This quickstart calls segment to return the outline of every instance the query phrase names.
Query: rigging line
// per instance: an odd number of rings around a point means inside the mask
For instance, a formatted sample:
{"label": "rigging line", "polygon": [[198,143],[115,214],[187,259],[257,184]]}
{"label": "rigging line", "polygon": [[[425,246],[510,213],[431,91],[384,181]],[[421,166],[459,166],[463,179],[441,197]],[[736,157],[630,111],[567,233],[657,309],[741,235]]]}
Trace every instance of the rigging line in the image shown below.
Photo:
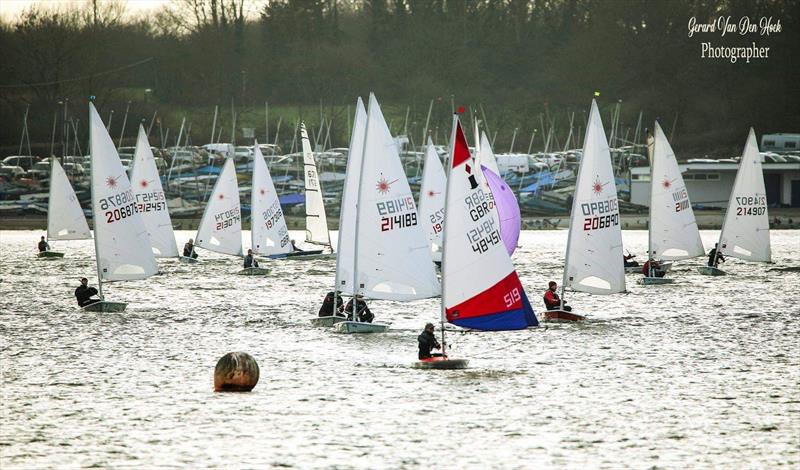
{"label": "rigging line", "polygon": [[110,74],[140,65],[154,60],[153,56],[140,61],[116,68],[93,74],[74,78],[45,82],[27,84],[7,85],[0,85],[0,88],[8,89],[11,88],[18,88],[43,86],[79,81]]}

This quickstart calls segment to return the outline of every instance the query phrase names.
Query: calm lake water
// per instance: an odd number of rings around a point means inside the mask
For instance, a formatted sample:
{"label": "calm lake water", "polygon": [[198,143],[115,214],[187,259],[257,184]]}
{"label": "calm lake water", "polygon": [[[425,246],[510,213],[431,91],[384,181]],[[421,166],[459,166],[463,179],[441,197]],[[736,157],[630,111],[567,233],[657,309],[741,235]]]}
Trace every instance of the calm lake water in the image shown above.
{"label": "calm lake water", "polygon": [[[628,293],[602,297],[568,293],[567,301],[591,320],[517,332],[449,334],[454,354],[471,359],[468,371],[419,371],[410,367],[416,356],[416,337],[425,322],[439,319],[439,299],[410,303],[374,302],[370,305],[378,320],[393,322],[390,334],[351,336],[311,327],[308,322],[332,285],[334,260],[267,262],[272,274],[263,278],[235,276],[241,261],[203,251],[201,264],[191,266],[168,260],[160,262],[163,274],[144,281],[110,284],[106,297],[131,304],[124,314],[83,313],[72,295],[81,275],[96,284],[92,241],[59,242],[53,247],[67,253],[63,260],[36,260],[34,251],[41,232],[0,232],[0,323],[2,390],[0,433],[0,467],[4,469],[55,468],[209,468],[545,468],[798,468],[800,461],[800,231],[772,231],[773,265],[728,261],[726,277],[710,278],[695,273],[703,259],[675,263],[675,285],[643,287],[628,275]],[[561,280],[567,231],[523,232],[514,262],[537,312],[548,279]],[[260,384],[250,394],[217,394],[212,391],[213,368],[218,358],[228,351],[247,351],[258,360],[262,373]],[[642,256],[647,242],[646,231],[625,231],[625,248]],[[713,246],[719,232],[703,231],[705,247]],[[180,245],[194,233],[179,232]]]}

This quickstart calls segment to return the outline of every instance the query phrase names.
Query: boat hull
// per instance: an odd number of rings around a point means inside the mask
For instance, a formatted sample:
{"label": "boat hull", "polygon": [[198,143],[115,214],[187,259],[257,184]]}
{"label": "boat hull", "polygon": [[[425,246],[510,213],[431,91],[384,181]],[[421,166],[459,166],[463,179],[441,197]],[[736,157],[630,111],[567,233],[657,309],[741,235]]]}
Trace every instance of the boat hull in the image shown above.
{"label": "boat hull", "polygon": [[379,333],[386,332],[389,328],[389,324],[360,322],[350,321],[343,321],[334,324],[334,330],[339,333],[352,334]]}
{"label": "boat hull", "polygon": [[114,313],[124,312],[128,303],[120,302],[100,301],[92,304],[87,305],[81,308],[85,311],[95,312]]}
{"label": "boat hull", "polygon": [[469,361],[465,359],[451,359],[444,357],[434,357],[430,358],[424,359],[418,361],[413,364],[413,367],[417,369],[438,370],[446,370],[463,369],[467,368]]}
{"label": "boat hull", "polygon": [[346,320],[346,318],[341,316],[324,316],[320,317],[314,318],[310,320],[312,326],[321,327],[331,327],[338,323],[342,322]]}
{"label": "boat hull", "polygon": [[714,276],[719,276],[726,275],[726,273],[720,269],[712,266],[702,266],[697,268],[700,274]]}
{"label": "boat hull", "polygon": [[179,259],[180,262],[188,263],[193,264],[193,263],[197,263],[200,261],[196,258],[193,258],[184,256],[180,256]]}
{"label": "boat hull", "polygon": [[656,277],[645,277],[636,281],[642,285],[655,285],[670,284],[674,283],[674,278]]}
{"label": "boat hull", "polygon": [[51,251],[46,251],[42,252],[39,252],[37,255],[38,258],[45,259],[62,258],[64,257],[64,253],[57,252]]}
{"label": "boat hull", "polygon": [[256,276],[265,275],[269,273],[268,269],[259,267],[252,267],[248,268],[245,268],[237,272],[238,275],[243,275]]}
{"label": "boat hull", "polygon": [[313,251],[295,252],[283,254],[270,255],[269,258],[273,259],[290,260],[306,260],[327,259],[331,259],[335,257],[335,253],[327,253],[323,254],[323,250],[311,250]]}
{"label": "boat hull", "polygon": [[545,321],[558,322],[570,322],[581,321],[585,320],[585,317],[574,313],[561,310],[545,310],[543,316]]}

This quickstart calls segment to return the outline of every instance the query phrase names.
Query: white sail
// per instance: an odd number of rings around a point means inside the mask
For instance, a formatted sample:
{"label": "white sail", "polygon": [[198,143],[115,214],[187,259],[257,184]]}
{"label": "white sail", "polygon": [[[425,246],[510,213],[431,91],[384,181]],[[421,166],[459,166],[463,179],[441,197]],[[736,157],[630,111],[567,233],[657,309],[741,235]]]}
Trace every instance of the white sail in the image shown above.
{"label": "white sail", "polygon": [[444,214],[445,195],[447,180],[445,172],[438,154],[429,136],[427,146],[419,199],[419,208],[420,222],[425,229],[434,255],[441,251]]}
{"label": "white sail", "polygon": [[674,260],[686,259],[701,256],[705,253],[687,190],[674,153],[658,122],[655,122],[655,142],[651,170],[650,226],[649,235],[650,256],[655,259]]}
{"label": "white sail", "polygon": [[254,144],[254,159],[252,179],[251,198],[251,247],[255,253],[266,256],[277,254],[288,253],[292,251],[288,230],[276,189],[257,142]]}
{"label": "white sail", "polygon": [[440,293],[440,286],[435,271],[428,242],[419,221],[415,203],[399,156],[398,149],[381,112],[380,107],[374,95],[370,94],[368,117],[360,179],[356,224],[356,252],[355,259],[357,291],[367,297],[389,300],[411,300],[435,296]]}
{"label": "white sail", "polygon": [[596,102],[593,99],[586,133],[583,152],[577,177],[567,245],[563,286],[579,291],[597,294],[608,294],[625,291],[625,284],[620,217],[614,176],[609,148]]}
{"label": "white sail", "polygon": [[363,102],[359,96],[357,102],[347,162],[345,179],[340,207],[340,213],[337,251],[336,274],[336,285],[338,290],[345,294],[354,294],[353,288],[355,255],[355,235],[357,211],[356,207],[359,189],[359,183],[364,146],[364,140],[367,122],[367,114]]}
{"label": "white sail", "polygon": [[760,261],[767,262],[771,261],[771,251],[767,201],[760,155],[754,131],[751,127],[741,159],[721,231],[719,245],[720,252],[725,255],[751,261]]}
{"label": "white sail", "polygon": [[92,207],[94,218],[94,231],[99,281],[114,281],[143,279],[157,273],[158,267],[151,248],[146,228],[139,212],[129,179],[121,163],[115,147],[94,105],[90,102],[90,144],[91,166]]}
{"label": "white sail", "polygon": [[195,245],[205,249],[225,254],[242,256],[241,219],[240,202],[235,168],[233,158],[227,158],[223,168],[216,182],[214,189],[205,209],[196,237]]}
{"label": "white sail", "polygon": [[151,246],[156,257],[178,257],[179,254],[165,196],[153,154],[144,129],[140,124],[131,174],[132,187],[139,211],[142,217],[150,239]]}
{"label": "white sail", "polygon": [[48,203],[48,219],[47,236],[48,240],[71,240],[90,239],[92,236],[83,211],[72,187],[63,168],[55,157],[51,157],[50,185]]}
{"label": "white sail", "polygon": [[310,143],[304,123],[302,123],[300,128],[303,153],[305,189],[306,231],[306,241],[312,243],[330,246],[330,237],[328,229],[327,222],[320,181]]}
{"label": "white sail", "polygon": [[500,175],[500,171],[489,140],[485,132],[481,133],[480,151],[479,155],[480,159],[480,164],[488,168],[497,175]]}

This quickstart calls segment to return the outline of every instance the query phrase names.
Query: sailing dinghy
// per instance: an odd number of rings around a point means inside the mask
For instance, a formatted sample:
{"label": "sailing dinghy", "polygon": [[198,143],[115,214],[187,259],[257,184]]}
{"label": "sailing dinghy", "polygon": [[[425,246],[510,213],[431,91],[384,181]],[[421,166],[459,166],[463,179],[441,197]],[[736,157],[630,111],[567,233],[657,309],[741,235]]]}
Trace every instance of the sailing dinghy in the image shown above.
{"label": "sailing dinghy", "polygon": [[[577,291],[603,295],[621,292],[626,290],[623,260],[620,215],[610,151],[597,105],[593,99],[591,107],[580,166],[578,170],[565,257],[565,266],[561,290],[561,305],[564,306],[564,294],[567,287]],[[544,319],[556,321],[580,321],[586,317],[561,309],[544,311]]]}
{"label": "sailing dinghy", "polygon": [[442,355],[420,360],[413,365],[417,368],[436,369],[458,369],[467,367],[467,359],[450,359],[447,354],[444,322],[466,328],[480,330],[514,330],[538,326],[538,321],[520,281],[500,234],[500,226],[492,216],[489,204],[490,198],[479,181],[477,168],[471,156],[458,116],[454,114],[448,169],[443,244],[441,320],[442,342]]}
{"label": "sailing dinghy", "polygon": [[703,266],[697,269],[703,275],[723,275],[726,273],[717,267],[719,254],[748,261],[771,262],[771,247],[766,195],[760,154],[753,128],[751,128],[747,139],[725,215],[714,261],[712,266]]}
{"label": "sailing dinghy", "polygon": [[144,127],[140,123],[131,174],[132,188],[139,212],[147,229],[152,249],[156,258],[161,257],[179,258],[179,254],[165,195],[154,157]]}
{"label": "sailing dinghy", "polygon": [[[398,149],[386,123],[374,94],[370,94],[369,103],[361,155],[356,158],[352,153],[348,159],[360,159],[360,165],[352,166],[348,160],[348,169],[358,172],[358,184],[351,186],[346,183],[348,199],[352,190],[356,191],[354,208],[343,204],[340,220],[340,254],[345,251],[345,257],[340,256],[337,262],[338,290],[343,293],[374,299],[408,301],[437,296],[441,291],[435,271],[427,238],[418,220],[417,209],[399,156]],[[360,322],[355,314],[353,319],[334,324],[335,331],[343,333],[360,333],[385,332],[389,324]]]}
{"label": "sailing dinghy", "polygon": [[91,187],[94,235],[99,294],[101,301],[81,307],[86,311],[101,312],[123,312],[128,303],[106,301],[103,292],[103,282],[123,281],[145,279],[157,273],[158,267],[149,241],[149,237],[127,175],[121,163],[115,147],[94,105],[89,102],[90,122]]}
{"label": "sailing dinghy", "polygon": [[[649,213],[648,250],[650,260],[670,260],[680,260],[703,256],[705,252],[687,190],[674,153],[657,120],[655,126],[655,141],[651,167],[651,189]],[[674,278],[656,277],[652,272],[637,281],[644,285],[652,285],[674,283]]]}
{"label": "sailing dinghy", "polygon": [[427,145],[422,180],[419,197],[419,214],[423,225],[426,229],[427,236],[431,247],[432,257],[435,262],[441,263],[442,236],[444,216],[444,200],[447,182],[444,168],[432,141],[429,136]]}
{"label": "sailing dinghy", "polygon": [[254,159],[251,194],[251,245],[255,254],[270,257],[277,257],[291,253],[292,249],[288,230],[277,192],[261,151],[257,142],[254,144]]}
{"label": "sailing dinghy", "polygon": [[[47,239],[48,243],[53,240],[76,240],[91,239],[92,236],[83,211],[72,187],[63,168],[55,157],[51,157],[50,188],[49,186]],[[64,253],[48,250],[38,254],[38,258],[63,258]]]}

